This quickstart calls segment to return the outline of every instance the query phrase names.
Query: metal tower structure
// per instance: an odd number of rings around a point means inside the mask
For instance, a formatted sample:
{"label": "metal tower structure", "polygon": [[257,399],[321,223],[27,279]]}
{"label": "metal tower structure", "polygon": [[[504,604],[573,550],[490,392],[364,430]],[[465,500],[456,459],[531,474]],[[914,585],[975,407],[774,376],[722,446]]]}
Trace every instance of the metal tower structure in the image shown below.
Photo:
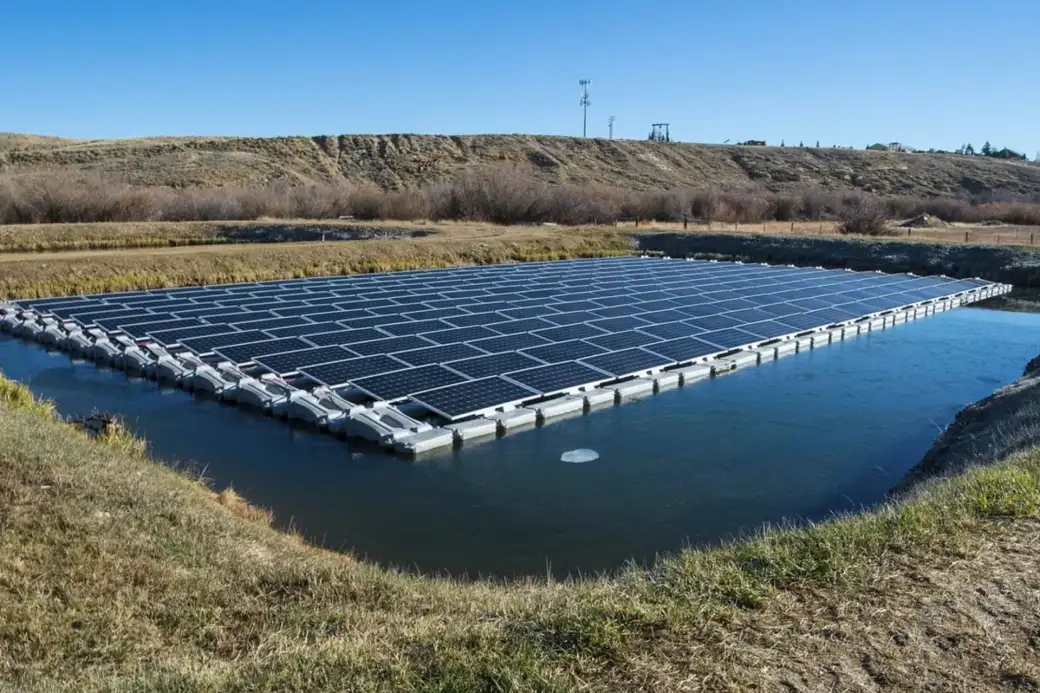
{"label": "metal tower structure", "polygon": [[613,139],[613,133],[615,120],[615,116],[611,115],[608,119],[609,139]]}
{"label": "metal tower structure", "polygon": [[654,123],[652,126],[652,130],[648,139],[652,141],[670,142],[669,123]]}
{"label": "metal tower structure", "polygon": [[583,90],[583,94],[580,103],[583,109],[583,137],[587,137],[587,110],[590,103],[588,90],[588,86],[592,81],[588,79],[580,79],[579,83]]}

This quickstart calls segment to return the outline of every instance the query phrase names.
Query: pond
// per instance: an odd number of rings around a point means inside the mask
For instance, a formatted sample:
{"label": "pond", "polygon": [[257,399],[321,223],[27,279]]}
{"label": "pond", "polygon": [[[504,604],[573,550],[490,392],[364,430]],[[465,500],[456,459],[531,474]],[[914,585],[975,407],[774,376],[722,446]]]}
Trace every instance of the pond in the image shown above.
{"label": "pond", "polygon": [[1040,315],[962,308],[632,402],[415,461],[284,424],[244,409],[196,399],[182,391],[131,378],[7,336],[0,337],[0,369],[73,416],[98,409],[120,414],[160,459],[199,467],[217,489],[231,485],[253,503],[272,509],[279,527],[292,526],[311,541],[388,565],[454,576],[572,575],[614,570],[628,561],[651,562],[656,554],[715,542],[757,530],[763,523],[814,520],[877,503],[926,452],[937,435],[962,407],[1018,377],[1040,344]]}

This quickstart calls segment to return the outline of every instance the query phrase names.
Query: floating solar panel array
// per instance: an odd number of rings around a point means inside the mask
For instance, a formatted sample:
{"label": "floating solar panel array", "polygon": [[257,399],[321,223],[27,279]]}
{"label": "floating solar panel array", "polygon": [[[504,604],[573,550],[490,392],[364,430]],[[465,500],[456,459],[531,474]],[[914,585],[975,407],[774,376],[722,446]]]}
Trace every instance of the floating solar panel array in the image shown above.
{"label": "floating solar panel array", "polygon": [[984,280],[656,258],[624,257],[333,277],[19,301],[16,306],[143,343],[153,342],[172,352],[189,351],[202,360],[230,362],[305,384],[358,393],[383,402],[413,402],[444,418],[458,420],[498,408],[662,369],[908,306],[993,286]]}

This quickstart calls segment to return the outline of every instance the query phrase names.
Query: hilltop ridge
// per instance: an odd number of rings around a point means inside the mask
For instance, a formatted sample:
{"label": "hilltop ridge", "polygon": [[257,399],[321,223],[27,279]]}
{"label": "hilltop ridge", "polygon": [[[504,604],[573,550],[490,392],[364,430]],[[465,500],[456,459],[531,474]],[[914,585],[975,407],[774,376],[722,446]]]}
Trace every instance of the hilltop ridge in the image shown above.
{"label": "hilltop ridge", "polygon": [[464,170],[485,165],[510,164],[525,169],[539,179],[552,182],[594,183],[637,190],[664,189],[712,184],[727,187],[757,186],[776,191],[819,185],[830,188],[856,188],[887,195],[946,196],[995,192],[1034,196],[1040,193],[1040,165],[939,153],[910,153],[826,148],[716,145],[531,135],[334,135],[260,138],[238,137],[156,137],[114,140],[73,140],[33,135],[0,133],[0,173],[15,176],[55,170],[79,173],[95,173],[140,185],[195,186],[253,185],[285,178],[303,183],[339,180],[374,183],[384,188],[397,189],[449,179]]}

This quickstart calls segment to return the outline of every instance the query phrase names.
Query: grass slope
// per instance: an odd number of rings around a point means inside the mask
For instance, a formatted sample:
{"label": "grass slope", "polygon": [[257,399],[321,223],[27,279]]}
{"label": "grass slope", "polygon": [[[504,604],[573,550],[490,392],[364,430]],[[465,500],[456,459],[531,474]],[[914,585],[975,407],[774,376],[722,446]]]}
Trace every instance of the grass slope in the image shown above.
{"label": "grass slope", "polygon": [[399,188],[448,179],[463,169],[489,164],[514,163],[544,180],[599,183],[638,190],[661,189],[707,184],[728,186],[759,185],[776,190],[805,187],[817,183],[830,187],[856,187],[881,193],[928,196],[1001,190],[1034,195],[1040,187],[1040,166],[976,157],[815,148],[749,147],[523,135],[434,136],[430,135],[353,135],[263,138],[220,137],[153,138],[94,141],[57,140],[33,136],[0,134],[0,173],[16,174],[58,169],[104,173],[142,185],[210,186],[264,182],[283,177],[299,181],[372,181],[384,187]]}
{"label": "grass slope", "polygon": [[248,507],[233,492],[215,493],[198,482],[156,463],[122,438],[97,441],[59,422],[22,389],[4,382],[0,395],[0,685],[42,690],[299,691],[827,690],[1036,690],[1040,626],[1036,543],[1040,538],[1040,452],[1031,452],[927,488],[906,503],[800,530],[776,531],[715,550],[695,550],[660,559],[653,567],[580,582],[463,583],[399,574],[316,548],[269,528],[267,515]]}

